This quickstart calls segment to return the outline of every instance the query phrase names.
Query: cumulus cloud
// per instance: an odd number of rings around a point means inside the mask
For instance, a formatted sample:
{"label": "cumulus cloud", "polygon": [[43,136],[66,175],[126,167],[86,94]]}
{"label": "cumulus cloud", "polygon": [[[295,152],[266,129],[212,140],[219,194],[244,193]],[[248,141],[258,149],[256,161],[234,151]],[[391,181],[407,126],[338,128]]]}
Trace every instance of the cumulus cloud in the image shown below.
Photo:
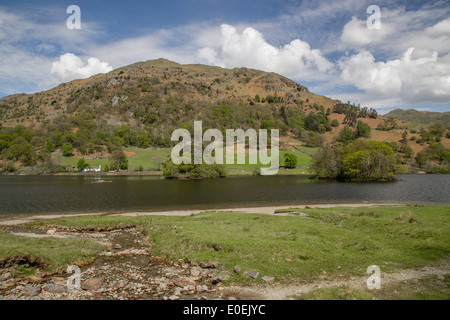
{"label": "cumulus cloud", "polygon": [[378,43],[383,40],[388,36],[393,33],[395,29],[391,23],[383,22],[381,29],[369,29],[366,22],[355,17],[351,17],[353,18],[343,27],[341,38],[342,43],[349,46],[354,47],[358,47],[370,44]]}
{"label": "cumulus cloud", "polygon": [[91,57],[88,59],[86,64],[77,56],[71,53],[67,53],[59,57],[59,61],[53,62],[51,72],[57,74],[61,79],[66,80],[71,80],[79,78],[87,78],[93,75],[100,73],[106,73],[111,71],[114,69],[106,62],[102,62],[98,59],[94,57]]}
{"label": "cumulus cloud", "polygon": [[376,61],[373,55],[369,51],[363,50],[357,54],[340,61],[339,65],[342,70],[341,78],[347,83],[352,84],[358,88],[374,95],[382,95],[383,97],[398,96],[405,102],[445,102],[450,101],[450,63],[450,55],[439,58],[437,52],[433,52],[430,56],[418,58],[413,58],[414,48],[408,48],[400,59],[396,59],[384,61]]}
{"label": "cumulus cloud", "polygon": [[231,25],[223,24],[221,27],[221,42],[220,46],[215,48],[209,47],[202,48],[197,51],[197,56],[201,62],[229,68],[242,66],[279,73],[289,77],[300,78],[307,76],[320,77],[321,73],[327,72],[333,68],[333,64],[324,57],[320,50],[311,48],[309,44],[299,39],[296,39],[281,47],[276,47],[268,43],[260,32],[254,28],[248,27],[240,33]]}

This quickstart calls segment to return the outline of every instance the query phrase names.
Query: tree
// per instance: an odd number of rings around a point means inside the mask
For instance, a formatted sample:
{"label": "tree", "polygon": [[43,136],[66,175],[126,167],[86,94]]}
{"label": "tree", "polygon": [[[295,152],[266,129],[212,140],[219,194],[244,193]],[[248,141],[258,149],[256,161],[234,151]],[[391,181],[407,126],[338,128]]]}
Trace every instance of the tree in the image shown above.
{"label": "tree", "polygon": [[7,159],[11,160],[20,161],[24,166],[28,166],[34,164],[36,160],[36,153],[34,148],[24,137],[20,136],[13,140],[9,146],[9,148],[4,151]]}
{"label": "tree", "polygon": [[76,166],[78,170],[79,172],[80,170],[80,172],[89,167],[91,166],[87,163],[87,161],[86,163],[84,158],[80,159],[79,159]]}
{"label": "tree", "polygon": [[340,124],[338,120],[336,119],[335,119],[331,122],[331,126],[334,127],[338,127]]}
{"label": "tree", "polygon": [[359,137],[369,138],[371,135],[371,129],[369,125],[360,120],[357,123],[357,125],[356,136]]}
{"label": "tree", "polygon": [[296,167],[297,163],[298,160],[296,155],[292,153],[285,153],[284,156],[285,164],[285,168],[291,169]]}
{"label": "tree", "polygon": [[328,147],[322,148],[313,156],[313,160],[311,168],[316,175],[321,178],[352,180],[388,180],[393,179],[396,171],[396,159],[393,151],[386,142],[357,140],[348,145],[337,144],[333,147]]}
{"label": "tree", "polygon": [[123,151],[117,150],[116,150],[112,152],[111,157],[111,169],[114,170],[127,170],[128,168],[128,160],[126,156]]}
{"label": "tree", "polygon": [[72,144],[68,143],[66,143],[62,146],[62,150],[63,156],[68,157],[73,156],[73,152],[74,150]]}
{"label": "tree", "polygon": [[337,141],[340,142],[347,144],[352,142],[356,138],[355,135],[350,127],[346,126],[342,129]]}
{"label": "tree", "polygon": [[48,138],[46,140],[45,150],[50,153],[54,152],[55,150],[55,146],[53,142]]}
{"label": "tree", "polygon": [[140,148],[145,148],[149,145],[150,141],[150,139],[146,132],[144,131],[140,131],[138,135],[138,139],[137,146]]}
{"label": "tree", "polygon": [[436,137],[442,138],[444,135],[446,131],[446,130],[444,126],[441,122],[436,122],[438,123],[435,123],[430,126],[428,131],[433,135]]}

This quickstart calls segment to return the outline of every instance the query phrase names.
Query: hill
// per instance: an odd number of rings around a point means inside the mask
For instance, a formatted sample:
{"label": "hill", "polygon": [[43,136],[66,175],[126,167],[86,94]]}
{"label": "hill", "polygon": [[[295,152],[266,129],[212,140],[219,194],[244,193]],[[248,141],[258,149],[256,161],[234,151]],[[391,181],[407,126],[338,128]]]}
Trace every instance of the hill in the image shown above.
{"label": "hill", "polygon": [[442,122],[446,128],[450,128],[450,112],[446,112],[442,113],[438,112],[420,111],[413,109],[404,110],[402,109],[396,109],[386,114],[385,113],[385,117],[391,117],[399,120],[406,121],[413,123],[420,124],[429,125],[436,122]]}
{"label": "hill", "polygon": [[[75,80],[46,91],[30,94],[15,94],[0,99],[0,137],[0,157],[3,169],[13,170],[20,166],[39,166],[51,161],[57,155],[103,159],[112,157],[114,151],[130,148],[171,148],[174,144],[170,138],[174,129],[185,128],[192,132],[194,120],[203,120],[203,128],[232,129],[267,129],[276,128],[280,130],[282,149],[298,149],[302,144],[314,148],[326,142],[332,143],[341,136],[345,127],[351,128],[350,140],[360,137],[397,144],[402,140],[402,135],[409,125],[406,121],[400,124],[378,116],[375,110],[336,100],[312,93],[306,87],[278,74],[246,68],[227,69],[202,65],[183,65],[163,59],[137,63],[86,79]],[[427,139],[418,143],[409,139],[407,143],[416,155],[425,148]],[[450,140],[445,135],[441,137],[442,143],[448,147]]]}

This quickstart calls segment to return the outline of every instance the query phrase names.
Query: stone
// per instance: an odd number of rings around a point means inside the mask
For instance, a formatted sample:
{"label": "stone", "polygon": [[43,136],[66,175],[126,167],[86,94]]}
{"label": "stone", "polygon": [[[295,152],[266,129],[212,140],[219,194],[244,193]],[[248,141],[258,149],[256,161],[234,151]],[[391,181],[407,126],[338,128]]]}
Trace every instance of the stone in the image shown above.
{"label": "stone", "polygon": [[197,293],[205,292],[208,291],[208,287],[205,285],[197,285],[196,288]]}
{"label": "stone", "polygon": [[437,280],[445,280],[445,278],[442,274],[438,274],[437,276]]}
{"label": "stone", "polygon": [[200,265],[201,268],[207,268],[208,267],[206,263],[205,262],[201,262]]}
{"label": "stone", "polygon": [[183,288],[188,285],[192,285],[196,283],[193,281],[192,281],[185,279],[178,279],[174,281],[173,282],[173,283],[175,286]]}
{"label": "stone", "polygon": [[187,263],[182,263],[181,266],[182,269],[188,269],[190,265]]}
{"label": "stone", "polygon": [[49,235],[54,235],[56,233],[56,229],[54,228],[47,230],[46,234]]}
{"label": "stone", "polygon": [[16,284],[14,279],[11,279],[6,281],[1,284],[0,289],[5,290],[3,289],[8,289],[15,286]]}
{"label": "stone", "polygon": [[44,288],[44,290],[50,293],[61,294],[66,293],[67,290],[65,286],[60,284],[47,284]]}
{"label": "stone", "polygon": [[28,297],[31,297],[36,296],[41,292],[41,288],[40,287],[24,286],[22,289],[23,294]]}
{"label": "stone", "polygon": [[254,279],[258,278],[259,276],[259,272],[254,270],[250,270],[250,271],[245,272],[243,276],[246,277],[250,277]]}
{"label": "stone", "polygon": [[44,281],[43,278],[34,276],[29,276],[28,280],[33,283],[37,284],[41,284]]}
{"label": "stone", "polygon": [[55,284],[64,285],[68,284],[67,283],[67,279],[62,277],[52,277],[51,281]]}
{"label": "stone", "polygon": [[237,274],[241,272],[241,268],[239,266],[235,266],[233,270],[236,274],[237,272]]}
{"label": "stone", "polygon": [[119,250],[123,248],[122,247],[120,244],[115,244],[114,246],[114,250],[115,249]]}
{"label": "stone", "polygon": [[8,272],[2,275],[2,280],[6,280],[10,279],[12,275],[10,274],[12,273]]}
{"label": "stone", "polygon": [[263,280],[268,283],[270,283],[274,281],[274,277],[269,276],[265,276],[261,278]]}
{"label": "stone", "polygon": [[213,284],[220,282],[226,281],[226,280],[230,279],[230,276],[228,274],[224,273],[218,273],[218,274],[214,276],[213,281],[212,279]]}
{"label": "stone", "polygon": [[219,266],[219,262],[215,261],[208,261],[207,266],[207,268],[218,268]]}
{"label": "stone", "polygon": [[167,298],[170,300],[179,300],[179,297],[176,295],[171,295],[171,296]]}
{"label": "stone", "polygon": [[102,286],[104,281],[103,278],[97,277],[99,278],[92,278],[85,281],[81,284],[82,289],[86,290],[91,291],[99,290]]}
{"label": "stone", "polygon": [[196,277],[200,276],[201,272],[198,268],[194,267],[190,269],[190,275],[194,277]]}
{"label": "stone", "polygon": [[194,292],[195,290],[195,286],[193,285],[186,285],[188,286],[184,287],[184,290],[190,292]]}

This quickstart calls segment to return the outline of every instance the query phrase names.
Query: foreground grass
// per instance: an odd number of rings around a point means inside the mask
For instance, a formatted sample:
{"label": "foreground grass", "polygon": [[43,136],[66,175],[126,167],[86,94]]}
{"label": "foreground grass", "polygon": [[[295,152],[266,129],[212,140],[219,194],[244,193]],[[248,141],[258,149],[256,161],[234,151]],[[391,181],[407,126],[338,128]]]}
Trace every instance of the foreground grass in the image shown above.
{"label": "foreground grass", "polygon": [[16,263],[16,271],[20,274],[32,274],[36,268],[40,268],[50,272],[54,272],[64,270],[68,265],[79,264],[83,264],[92,261],[100,252],[104,250],[104,246],[90,239],[71,239],[73,238],[64,239],[47,237],[43,238],[32,238],[13,235],[5,231],[0,231],[0,267],[4,267],[8,263]]}
{"label": "foreground grass", "polygon": [[450,226],[448,217],[450,206],[382,206],[375,207],[311,209],[301,209],[308,217],[247,214],[231,212],[208,212],[186,217],[144,216],[134,218],[115,216],[89,216],[37,222],[41,224],[49,223],[80,227],[100,227],[123,223],[132,224],[149,233],[154,243],[153,254],[166,257],[171,260],[197,262],[215,260],[223,264],[227,272],[233,276],[231,281],[243,282],[254,281],[232,273],[234,266],[239,266],[243,271],[254,269],[265,275],[274,276],[276,281],[289,282],[298,280],[307,281],[317,279],[325,274],[330,278],[341,276],[363,276],[370,265],[379,265],[385,273],[405,268],[419,267],[450,255]]}

